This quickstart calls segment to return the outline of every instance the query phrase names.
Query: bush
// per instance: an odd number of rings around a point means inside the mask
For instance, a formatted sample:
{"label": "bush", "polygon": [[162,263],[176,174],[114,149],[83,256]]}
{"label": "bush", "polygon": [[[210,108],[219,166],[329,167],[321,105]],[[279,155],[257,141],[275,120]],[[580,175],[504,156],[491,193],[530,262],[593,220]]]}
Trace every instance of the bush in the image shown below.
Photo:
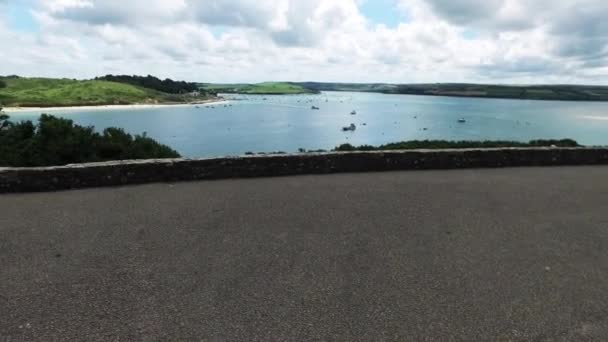
{"label": "bush", "polygon": [[73,121],[44,114],[40,116],[37,125],[28,120],[15,123],[9,121],[8,115],[0,114],[0,166],[26,167],[31,166],[49,166],[115,160],[138,159],[173,158],[180,157],[178,153],[167,146],[163,145],[144,135],[131,135],[118,128],[109,128],[104,130],[102,134],[95,132],[94,128],[75,125]]}
{"label": "bush", "polygon": [[350,144],[344,144],[335,148],[334,151],[341,151],[345,152],[352,151],[371,151],[394,150],[425,149],[451,149],[474,148],[489,148],[512,147],[548,147],[552,146],[563,147],[577,147],[581,146],[576,141],[569,139],[563,139],[561,140],[534,140],[527,143],[523,142],[509,141],[451,141],[441,140],[407,141],[377,146],[364,145],[360,146],[354,146]]}
{"label": "bush", "polygon": [[7,86],[5,82],[2,80],[0,80],[0,88],[5,88]]}
{"label": "bush", "polygon": [[191,83],[183,81],[174,81],[170,79],[162,80],[156,77],[149,75],[145,77],[141,76],[117,75],[108,75],[96,78],[96,80],[101,80],[128,84],[138,86],[145,88],[151,89],[170,94],[179,94],[196,92],[200,92],[198,85],[195,83]]}

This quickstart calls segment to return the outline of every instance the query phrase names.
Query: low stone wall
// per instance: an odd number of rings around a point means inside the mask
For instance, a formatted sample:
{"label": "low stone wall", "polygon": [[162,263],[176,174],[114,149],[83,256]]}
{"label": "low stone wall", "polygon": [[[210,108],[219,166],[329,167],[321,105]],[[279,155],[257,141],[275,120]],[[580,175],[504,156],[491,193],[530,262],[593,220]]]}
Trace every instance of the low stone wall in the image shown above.
{"label": "low stone wall", "polygon": [[19,192],[52,191],[91,187],[116,186],[134,184],[234,178],[267,177],[308,174],[324,174],[346,172],[365,172],[405,170],[514,167],[527,166],[590,165],[608,164],[608,148],[502,148],[498,149],[428,150],[370,152],[358,152],[254,156],[188,160],[184,159],[127,161],[72,165],[57,167],[29,168],[0,168],[0,193]]}

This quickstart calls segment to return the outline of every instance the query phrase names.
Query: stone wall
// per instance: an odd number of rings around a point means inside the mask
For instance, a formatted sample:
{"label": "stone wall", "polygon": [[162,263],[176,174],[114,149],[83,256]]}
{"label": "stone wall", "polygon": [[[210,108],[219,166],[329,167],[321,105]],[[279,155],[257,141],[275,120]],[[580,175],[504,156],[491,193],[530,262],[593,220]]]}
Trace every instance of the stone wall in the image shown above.
{"label": "stone wall", "polygon": [[233,178],[267,177],[308,174],[324,174],[346,172],[365,172],[405,170],[512,167],[529,166],[587,165],[608,164],[608,148],[501,148],[495,149],[429,150],[370,152],[358,152],[254,156],[188,160],[184,159],[127,161],[72,165],[57,167],[29,168],[0,168],[0,193],[17,192],[52,191],[91,187],[113,186],[159,182],[169,182]]}

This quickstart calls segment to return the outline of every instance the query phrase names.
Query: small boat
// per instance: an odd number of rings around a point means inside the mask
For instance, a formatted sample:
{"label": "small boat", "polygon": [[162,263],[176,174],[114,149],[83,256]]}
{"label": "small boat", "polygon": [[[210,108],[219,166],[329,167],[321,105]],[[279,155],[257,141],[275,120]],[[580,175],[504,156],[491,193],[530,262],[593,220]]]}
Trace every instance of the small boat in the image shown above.
{"label": "small boat", "polygon": [[311,110],[320,110],[320,108],[315,106],[313,106],[312,105]]}
{"label": "small boat", "polygon": [[462,118],[458,120],[458,123],[466,123],[467,122],[466,119]]}
{"label": "small boat", "polygon": [[353,115],[357,115],[357,112],[354,110],[349,114]]}
{"label": "small boat", "polygon": [[201,107],[199,106],[195,106],[195,108],[199,109]]}
{"label": "small boat", "polygon": [[354,132],[356,129],[356,125],[352,123],[351,124],[351,125],[347,127],[343,127],[342,130],[343,131],[345,132],[352,131]]}

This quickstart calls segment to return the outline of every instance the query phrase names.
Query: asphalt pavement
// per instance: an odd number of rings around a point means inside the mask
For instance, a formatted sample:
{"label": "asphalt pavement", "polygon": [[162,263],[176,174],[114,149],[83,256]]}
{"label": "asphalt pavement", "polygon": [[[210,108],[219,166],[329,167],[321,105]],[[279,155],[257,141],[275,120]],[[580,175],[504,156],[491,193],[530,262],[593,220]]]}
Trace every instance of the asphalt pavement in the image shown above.
{"label": "asphalt pavement", "polygon": [[608,341],[608,167],[558,167],[439,171],[420,171],[245,179],[93,189],[51,193],[0,195],[0,341],[291,341],[314,340],[363,341],[380,340],[425,341]]}

